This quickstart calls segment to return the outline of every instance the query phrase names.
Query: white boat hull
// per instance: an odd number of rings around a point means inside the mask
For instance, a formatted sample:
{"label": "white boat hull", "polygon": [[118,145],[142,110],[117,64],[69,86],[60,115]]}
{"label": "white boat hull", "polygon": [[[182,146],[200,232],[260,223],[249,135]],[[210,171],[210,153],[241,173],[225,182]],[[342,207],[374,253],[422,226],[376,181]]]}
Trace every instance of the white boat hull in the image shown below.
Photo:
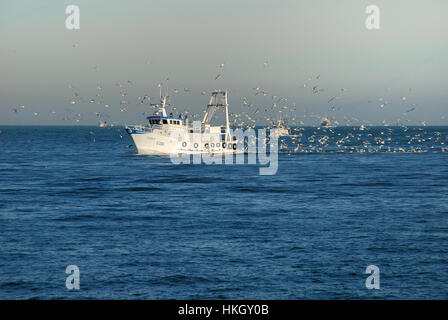
{"label": "white boat hull", "polygon": [[229,144],[224,142],[224,147],[222,142],[213,142],[220,140],[195,141],[191,134],[185,139],[176,139],[172,136],[158,133],[157,131],[147,132],[130,128],[127,128],[127,130],[133,140],[137,150],[137,153],[143,155],[159,155],[182,154],[233,154],[238,153],[236,140],[235,142]]}

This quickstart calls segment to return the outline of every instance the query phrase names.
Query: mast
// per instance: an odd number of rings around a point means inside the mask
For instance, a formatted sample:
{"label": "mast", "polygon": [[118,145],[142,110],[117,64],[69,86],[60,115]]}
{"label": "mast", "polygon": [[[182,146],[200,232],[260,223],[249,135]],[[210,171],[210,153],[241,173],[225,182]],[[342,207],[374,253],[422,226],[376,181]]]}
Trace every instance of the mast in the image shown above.
{"label": "mast", "polygon": [[162,111],[162,115],[165,117],[167,117],[166,106],[166,101],[168,96],[166,95],[162,97],[162,101],[161,101],[162,103],[160,107],[161,107]]}
{"label": "mast", "polygon": [[225,89],[224,94],[225,114],[226,120],[226,126],[225,141],[229,142],[231,141],[230,132],[229,112],[228,107],[227,90],[226,91]]}
{"label": "mast", "polygon": [[[166,95],[162,96],[162,84],[160,83],[156,86],[158,86],[160,95],[160,103],[158,104],[150,104],[160,109],[156,112],[160,112],[161,110],[163,118],[164,117],[167,117],[166,106],[167,105],[168,91],[167,91]],[[167,78],[167,82],[168,84],[168,80]]]}

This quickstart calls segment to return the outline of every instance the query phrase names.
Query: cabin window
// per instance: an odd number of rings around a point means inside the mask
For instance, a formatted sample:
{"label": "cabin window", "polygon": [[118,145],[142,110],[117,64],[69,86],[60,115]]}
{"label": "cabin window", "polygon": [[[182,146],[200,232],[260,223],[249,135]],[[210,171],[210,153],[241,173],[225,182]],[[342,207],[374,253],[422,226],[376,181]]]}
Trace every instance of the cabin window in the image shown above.
{"label": "cabin window", "polygon": [[165,119],[163,119],[163,124],[168,124],[168,121]]}
{"label": "cabin window", "polygon": [[170,120],[170,124],[173,124],[173,120]]}

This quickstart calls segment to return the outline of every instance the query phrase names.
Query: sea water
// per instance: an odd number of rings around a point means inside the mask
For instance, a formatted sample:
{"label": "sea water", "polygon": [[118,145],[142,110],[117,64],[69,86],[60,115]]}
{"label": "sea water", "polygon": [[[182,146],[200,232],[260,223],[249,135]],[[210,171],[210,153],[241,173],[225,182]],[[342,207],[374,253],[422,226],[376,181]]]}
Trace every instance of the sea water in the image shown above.
{"label": "sea water", "polygon": [[[355,127],[327,128],[298,128],[292,132],[296,138],[285,138],[278,159],[278,171],[274,176],[259,175],[259,165],[174,165],[169,157],[139,156],[124,128],[72,127],[3,127],[0,136],[0,299],[409,299],[448,299],[448,151],[448,127],[378,127],[361,130]],[[65,269],[70,264],[80,269],[80,290],[67,290]],[[376,265],[380,272],[380,289],[366,289],[366,267]]]}

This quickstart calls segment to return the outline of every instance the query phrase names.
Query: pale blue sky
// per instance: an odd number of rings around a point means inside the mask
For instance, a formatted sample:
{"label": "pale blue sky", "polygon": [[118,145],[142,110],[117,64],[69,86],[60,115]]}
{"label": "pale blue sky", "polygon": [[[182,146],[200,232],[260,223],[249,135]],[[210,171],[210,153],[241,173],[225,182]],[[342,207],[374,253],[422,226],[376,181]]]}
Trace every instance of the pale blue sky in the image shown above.
{"label": "pale blue sky", "polygon": [[[157,83],[169,77],[170,87],[180,89],[181,93],[172,95],[172,101],[181,111],[184,107],[200,113],[209,99],[200,92],[218,88],[230,89],[231,112],[245,110],[239,99],[243,96],[260,108],[272,105],[272,95],[288,98],[288,104],[296,103],[296,119],[315,125],[316,118],[304,117],[305,112],[336,117],[342,124],[344,117],[355,118],[377,124],[384,120],[392,124],[398,119],[408,119],[409,123],[448,124],[448,94],[446,89],[448,65],[447,18],[448,2],[443,0],[338,0],[279,1],[271,0],[198,0],[128,1],[94,0],[75,1],[49,0],[1,0],[0,5],[0,124],[73,124],[77,114],[82,114],[80,124],[97,124],[96,111],[107,114],[109,119],[122,123],[142,122],[144,107],[136,104],[137,97],[147,94],[157,98]],[[381,30],[368,31],[364,26],[366,5],[376,4],[381,9]],[[65,30],[65,7],[70,4],[79,5],[81,12],[81,29],[76,31]],[[128,112],[120,112],[120,88],[115,84],[131,80],[133,84],[127,86]],[[102,104],[88,102],[98,94],[97,84],[102,85]],[[254,96],[254,86],[269,92],[268,97]],[[70,105],[74,92],[83,97],[85,102]],[[215,79],[221,63],[225,63],[221,78]],[[314,85],[325,90],[316,94],[310,91]],[[379,106],[381,98],[389,102],[382,110]],[[336,95],[341,96],[330,105],[327,101]],[[402,114],[416,105],[414,112]],[[191,92],[185,93],[183,88],[190,88]],[[307,88],[302,86],[310,78]],[[104,103],[112,106],[106,110]],[[12,108],[20,108],[16,114]]]}

